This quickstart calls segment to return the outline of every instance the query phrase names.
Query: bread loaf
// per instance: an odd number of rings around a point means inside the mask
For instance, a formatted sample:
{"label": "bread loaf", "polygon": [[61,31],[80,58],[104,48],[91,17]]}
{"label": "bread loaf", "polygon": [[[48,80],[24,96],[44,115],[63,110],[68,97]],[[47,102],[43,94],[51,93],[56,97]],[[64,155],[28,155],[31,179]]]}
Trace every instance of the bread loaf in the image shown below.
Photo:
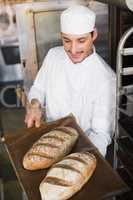
{"label": "bread loaf", "polygon": [[26,154],[23,159],[23,165],[25,169],[32,170],[42,169],[50,167],[52,164],[58,161],[70,152],[76,141],[78,137],[78,132],[74,129],[70,127],[65,127],[61,126],[63,127],[58,127],[51,131],[45,134],[36,142],[33,145],[30,149]]}
{"label": "bread loaf", "polygon": [[66,200],[68,199],[81,189],[83,186],[89,179],[92,175],[96,167],[96,159],[94,155],[88,152],[82,152],[80,153],[74,153],[69,155],[59,162],[53,165],[53,166],[48,172],[46,176],[42,182],[41,181],[40,187],[41,199],[44,200]]}

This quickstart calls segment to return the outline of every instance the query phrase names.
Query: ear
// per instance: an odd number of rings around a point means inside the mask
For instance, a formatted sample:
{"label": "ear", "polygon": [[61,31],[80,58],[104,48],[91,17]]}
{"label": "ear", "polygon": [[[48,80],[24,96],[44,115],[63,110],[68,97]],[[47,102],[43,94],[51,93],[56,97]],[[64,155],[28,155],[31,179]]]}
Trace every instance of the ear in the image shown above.
{"label": "ear", "polygon": [[97,29],[95,27],[94,29],[92,38],[93,42],[95,41],[98,35]]}

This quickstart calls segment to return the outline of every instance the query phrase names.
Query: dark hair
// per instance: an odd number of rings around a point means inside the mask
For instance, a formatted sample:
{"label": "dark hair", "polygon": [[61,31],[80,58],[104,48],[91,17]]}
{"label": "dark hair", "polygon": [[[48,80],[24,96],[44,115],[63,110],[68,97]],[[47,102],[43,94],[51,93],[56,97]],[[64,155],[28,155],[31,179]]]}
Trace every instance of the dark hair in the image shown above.
{"label": "dark hair", "polygon": [[94,30],[90,32],[91,36],[93,36],[94,32]]}

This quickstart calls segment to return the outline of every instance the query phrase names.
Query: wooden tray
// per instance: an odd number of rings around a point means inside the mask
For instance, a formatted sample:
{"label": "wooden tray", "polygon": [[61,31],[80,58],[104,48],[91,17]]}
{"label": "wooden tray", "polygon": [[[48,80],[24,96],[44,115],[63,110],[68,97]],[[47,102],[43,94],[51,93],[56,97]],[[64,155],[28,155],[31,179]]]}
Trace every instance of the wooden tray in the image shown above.
{"label": "wooden tray", "polygon": [[32,145],[40,136],[56,127],[60,125],[70,126],[76,129],[79,134],[79,138],[75,146],[71,152],[77,152],[82,150],[86,148],[96,156],[97,162],[97,166],[95,171],[93,175],[86,185],[83,188],[83,189],[73,196],[70,200],[98,200],[113,196],[128,191],[128,187],[122,180],[120,177],[100,154],[94,145],[90,142],[88,138],[77,124],[73,117],[67,117],[56,121],[47,123],[43,125],[40,128],[22,129],[18,132],[20,133],[15,134],[15,137],[11,136],[14,133],[6,133],[4,137],[5,139],[5,144],[11,161],[19,181],[21,186],[25,192],[27,196],[28,200],[41,200],[39,190],[39,186],[41,182],[45,176],[48,170],[43,170],[31,171],[25,170],[22,165],[22,160],[24,155]]}

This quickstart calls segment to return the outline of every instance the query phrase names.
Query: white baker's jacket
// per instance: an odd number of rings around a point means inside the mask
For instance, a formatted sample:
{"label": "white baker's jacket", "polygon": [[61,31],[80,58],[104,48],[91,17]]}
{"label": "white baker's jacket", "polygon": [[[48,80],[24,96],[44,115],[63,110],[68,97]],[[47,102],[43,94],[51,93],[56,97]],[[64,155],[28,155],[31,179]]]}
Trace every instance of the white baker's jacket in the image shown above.
{"label": "white baker's jacket", "polygon": [[115,75],[111,69],[104,61],[95,51],[89,56],[80,63],[75,64],[70,60],[63,47],[62,46],[53,48],[49,51],[43,62],[42,66],[39,71],[33,85],[30,90],[29,95],[29,101],[34,98],[38,99],[43,107],[45,103],[46,109],[46,115],[48,121],[55,120],[68,115],[72,112],[80,126],[85,132],[88,136],[92,143],[98,148],[101,153],[105,156],[108,144],[110,144],[112,135],[114,131],[115,117],[115,88],[116,90]]}

